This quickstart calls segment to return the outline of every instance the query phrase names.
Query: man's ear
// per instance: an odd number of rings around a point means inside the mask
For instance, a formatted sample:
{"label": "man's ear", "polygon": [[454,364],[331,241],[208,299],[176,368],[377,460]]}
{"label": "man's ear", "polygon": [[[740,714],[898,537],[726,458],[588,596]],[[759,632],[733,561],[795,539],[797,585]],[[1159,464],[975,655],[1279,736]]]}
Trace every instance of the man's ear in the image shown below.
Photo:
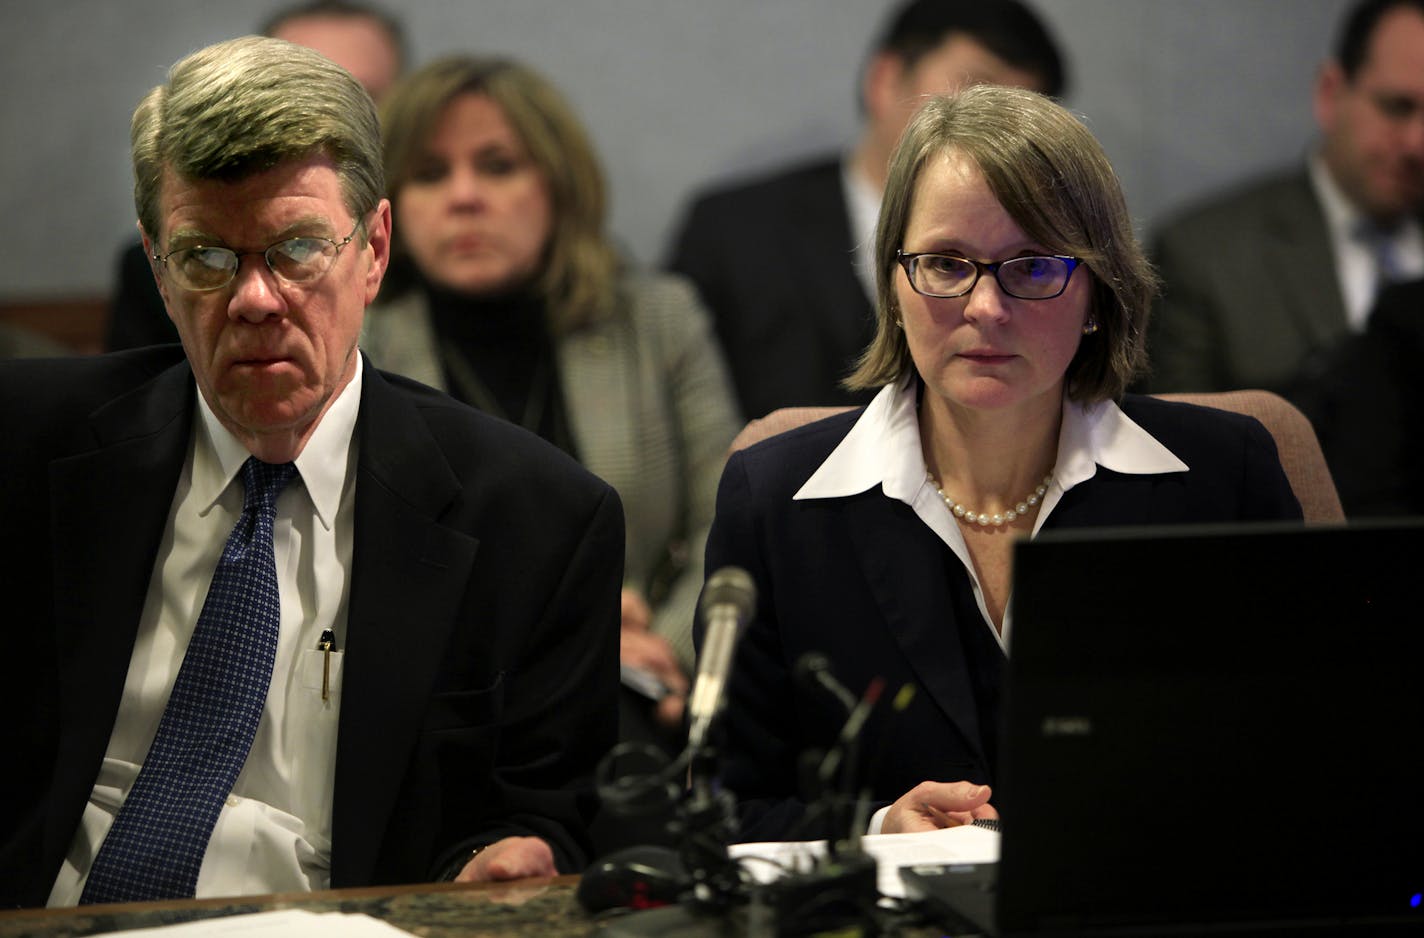
{"label": "man's ear", "polygon": [[875,55],[865,70],[862,82],[862,97],[868,123],[872,126],[878,126],[890,114],[898,110],[899,104],[904,95],[904,60],[897,53],[882,51]]}
{"label": "man's ear", "polygon": [[[159,263],[153,259],[156,249],[154,241],[144,229],[141,223],[136,223],[141,237],[142,246],[151,271],[154,277],[157,288],[165,306],[165,310],[169,310],[169,298],[167,293],[165,280],[161,275]],[[171,320],[172,314],[170,310],[169,315]]]}
{"label": "man's ear", "polygon": [[1329,133],[1335,124],[1341,96],[1348,90],[1349,80],[1340,64],[1334,59],[1323,64],[1318,71],[1313,92],[1313,110],[1318,125],[1322,132]]}
{"label": "man's ear", "polygon": [[382,281],[389,266],[392,242],[392,211],[389,199],[382,199],[372,214],[366,233],[367,249],[370,253],[370,261],[366,274],[366,292],[365,301],[368,306],[375,301]]}

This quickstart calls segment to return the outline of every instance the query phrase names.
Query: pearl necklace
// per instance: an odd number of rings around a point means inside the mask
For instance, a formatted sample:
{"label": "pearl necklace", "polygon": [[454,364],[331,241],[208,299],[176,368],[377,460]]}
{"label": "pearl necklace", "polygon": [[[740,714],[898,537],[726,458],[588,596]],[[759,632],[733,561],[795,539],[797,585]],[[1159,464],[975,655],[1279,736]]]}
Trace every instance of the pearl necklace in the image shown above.
{"label": "pearl necklace", "polygon": [[956,518],[972,524],[1000,527],[1012,523],[1018,518],[1025,515],[1042,500],[1053,477],[1053,472],[1047,474],[1033,492],[1020,501],[1012,508],[1002,513],[989,514],[985,512],[976,512],[955,501],[940,488],[938,482],[926,466],[926,477],[946,506]]}

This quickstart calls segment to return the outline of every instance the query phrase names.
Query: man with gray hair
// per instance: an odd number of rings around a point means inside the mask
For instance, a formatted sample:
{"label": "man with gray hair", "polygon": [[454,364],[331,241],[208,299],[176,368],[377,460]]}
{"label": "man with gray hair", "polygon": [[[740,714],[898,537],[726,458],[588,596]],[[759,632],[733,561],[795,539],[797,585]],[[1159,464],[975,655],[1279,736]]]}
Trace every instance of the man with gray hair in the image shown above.
{"label": "man with gray hair", "polygon": [[[363,0],[296,0],[274,11],[261,26],[260,34],[293,42],[315,50],[353,74],[378,104],[402,73],[409,58],[404,26],[393,14]],[[121,251],[118,262],[118,279],[109,304],[104,349],[113,350],[179,341],[177,333],[167,316],[161,296],[155,288],[142,245],[135,240]]]}
{"label": "man with gray hair", "polygon": [[356,347],[365,308],[376,295],[389,260],[391,226],[374,104],[350,74],[312,51],[280,40],[250,37],[205,48],[179,62],[135,111],[132,134],[136,205],[145,253],[182,344],[62,361],[0,363],[0,510],[7,532],[0,558],[9,585],[0,692],[8,766],[0,795],[0,904],[29,905],[246,894],[439,879],[487,880],[579,870],[586,860],[594,764],[616,739],[617,641],[623,536],[621,507],[613,490],[542,440],[421,386],[371,369]]}

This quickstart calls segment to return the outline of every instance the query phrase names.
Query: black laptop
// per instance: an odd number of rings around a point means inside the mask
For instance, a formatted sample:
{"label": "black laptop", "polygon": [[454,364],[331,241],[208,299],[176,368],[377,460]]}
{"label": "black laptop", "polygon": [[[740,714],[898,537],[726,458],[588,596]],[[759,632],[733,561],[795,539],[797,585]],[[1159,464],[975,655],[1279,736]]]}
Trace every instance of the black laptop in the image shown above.
{"label": "black laptop", "polygon": [[1000,862],[995,867],[909,868],[905,884],[953,934],[1024,935],[1290,934],[1387,932],[1424,933],[1424,525],[1424,521],[1323,527],[1271,524],[1046,532],[1015,547],[1015,581],[1000,774],[993,799],[1003,818]]}

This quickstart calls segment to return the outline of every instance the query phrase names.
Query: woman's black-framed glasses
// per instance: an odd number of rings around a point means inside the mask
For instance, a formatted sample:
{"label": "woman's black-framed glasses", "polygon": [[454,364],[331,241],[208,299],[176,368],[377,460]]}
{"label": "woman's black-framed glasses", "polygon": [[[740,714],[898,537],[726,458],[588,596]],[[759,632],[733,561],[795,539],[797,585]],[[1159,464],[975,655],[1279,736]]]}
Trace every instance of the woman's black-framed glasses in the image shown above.
{"label": "woman's black-framed glasses", "polygon": [[1035,300],[1052,299],[1063,293],[1073,272],[1081,262],[1078,258],[1060,255],[1040,255],[1022,256],[991,263],[984,263],[950,254],[930,253],[909,253],[897,251],[897,261],[904,268],[912,289],[923,295],[936,298],[954,298],[969,294],[984,272],[991,274],[1005,294],[1015,298]]}

